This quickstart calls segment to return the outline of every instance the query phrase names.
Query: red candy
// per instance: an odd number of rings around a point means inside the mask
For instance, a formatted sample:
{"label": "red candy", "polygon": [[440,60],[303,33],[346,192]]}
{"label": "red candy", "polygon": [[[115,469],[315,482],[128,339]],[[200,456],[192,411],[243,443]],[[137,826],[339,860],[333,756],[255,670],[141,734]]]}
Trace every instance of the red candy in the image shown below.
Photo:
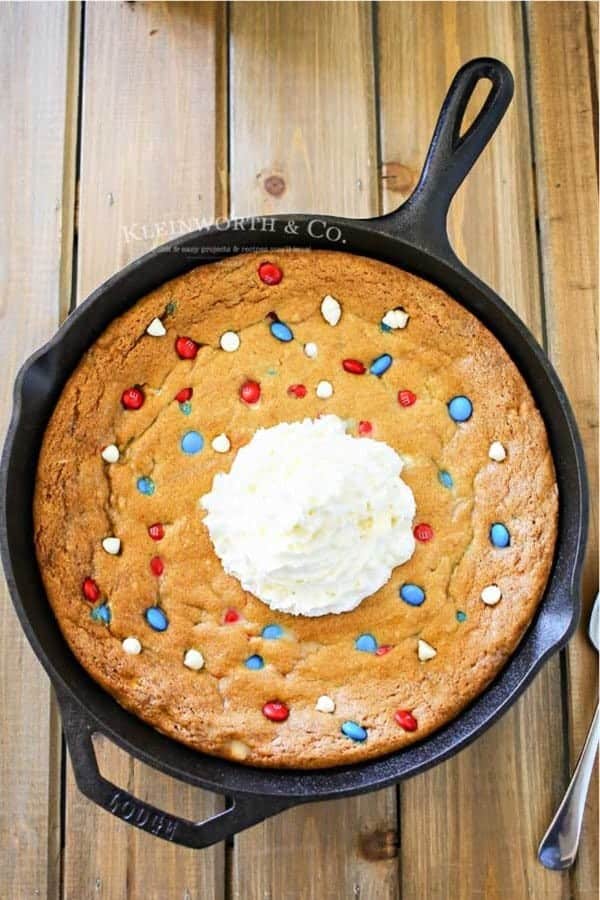
{"label": "red candy", "polygon": [[130,410],[138,410],[143,406],[145,399],[142,389],[134,386],[125,390],[122,394],[121,398],[121,402],[124,408]]}
{"label": "red candy", "polygon": [[148,533],[151,538],[155,541],[159,541],[163,539],[165,534],[164,526],[160,523],[156,523],[148,527]]}
{"label": "red candy", "polygon": [[193,390],[190,386],[182,389],[177,393],[175,398],[177,402],[182,403],[189,401],[193,395]]}
{"label": "red candy", "polygon": [[198,352],[199,346],[193,339],[184,336],[176,338],[175,347],[177,353],[181,359],[194,359]]}
{"label": "red candy", "polygon": [[156,556],[151,559],[150,564],[150,568],[153,574],[158,577],[162,575],[164,571],[164,564],[161,558]]}
{"label": "red candy", "polygon": [[290,395],[300,399],[305,397],[307,393],[307,388],[302,384],[293,384],[288,388],[287,393]]}
{"label": "red candy", "polygon": [[100,589],[94,580],[90,577],[86,577],[83,582],[82,587],[82,592],[84,596],[89,602],[94,603],[100,598]]}
{"label": "red candy", "polygon": [[260,399],[261,393],[260,383],[252,380],[247,380],[242,386],[240,390],[240,395],[243,401],[249,404],[254,404]]}
{"label": "red candy", "polygon": [[360,421],[358,427],[358,431],[359,435],[368,435],[372,433],[373,429],[372,422],[366,421]]}
{"label": "red candy", "polygon": [[413,732],[417,730],[418,726],[417,721],[410,710],[399,710],[394,714],[394,718],[397,724],[401,726],[406,732]]}
{"label": "red candy", "polygon": [[261,280],[266,284],[271,286],[279,284],[283,277],[283,273],[281,269],[273,263],[267,262],[262,262],[258,269],[258,273]]}
{"label": "red candy", "polygon": [[392,645],[380,645],[375,651],[375,656],[383,656],[390,652],[393,648]]}
{"label": "red candy", "polygon": [[342,361],[342,365],[345,371],[352,374],[361,375],[366,372],[366,368],[363,363],[357,360],[353,359],[345,359]]}
{"label": "red candy", "polygon": [[409,407],[413,405],[416,401],[417,397],[412,391],[408,390],[400,390],[398,393],[398,401],[401,406],[405,407]]}
{"label": "red candy", "polygon": [[433,530],[429,524],[422,523],[415,526],[413,530],[414,537],[421,542],[427,542],[432,539],[434,534]]}
{"label": "red candy", "polygon": [[270,720],[276,722],[283,722],[289,717],[289,710],[287,706],[280,701],[275,700],[266,703],[262,709],[263,714]]}
{"label": "red candy", "polygon": [[231,624],[236,622],[240,620],[240,615],[237,610],[233,609],[234,608],[229,608],[225,613],[223,618],[224,623]]}

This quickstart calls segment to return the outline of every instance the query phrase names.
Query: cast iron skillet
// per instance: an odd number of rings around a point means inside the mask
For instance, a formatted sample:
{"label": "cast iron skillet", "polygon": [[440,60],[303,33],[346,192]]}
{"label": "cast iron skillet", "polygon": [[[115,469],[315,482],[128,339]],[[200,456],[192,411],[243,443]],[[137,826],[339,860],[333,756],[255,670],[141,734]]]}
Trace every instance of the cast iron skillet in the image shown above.
{"label": "cast iron skillet", "polygon": [[[419,184],[407,202],[390,215],[363,221],[304,215],[235,221],[225,228],[195,232],[152,251],[113,276],[71,314],[56,336],[26,362],[16,379],[13,416],[3,454],[1,478],[1,540],[4,565],[15,608],[31,644],[50,677],[57,694],[77,783],[82,792],[100,806],[143,830],[188,847],[203,848],[295,804],[356,794],[388,786],[442,761],[477,737],[514,702],[546,659],[566,642],[576,626],[579,609],[578,594],[588,515],[585,468],[581,444],[568,400],[555,372],[530,333],[501,299],[460,263],[449,244],[445,220],[452,197],[493,134],[511,100],[514,85],[508,68],[497,60],[481,58],[468,63],[457,73],[442,107]],[[342,768],[301,771],[252,768],[198,753],[164,736],[121,708],[79,665],[65,643],[49,606],[34,557],[32,500],[37,459],[44,429],[65,382],[83,354],[113,319],[158,285],[204,262],[256,247],[265,248],[295,247],[336,249],[368,256],[406,268],[441,286],[475,314],[503,343],[525,377],[545,421],[556,466],[561,501],[558,540],[552,573],[538,614],[514,655],[492,685],[462,714],[424,742],[384,758]],[[180,780],[228,796],[231,806],[207,821],[193,822],[169,815],[108,782],[99,772],[91,739],[94,733],[104,734],[135,757]],[[459,128],[469,99],[481,78],[491,81],[491,90],[480,114],[462,137]]]}

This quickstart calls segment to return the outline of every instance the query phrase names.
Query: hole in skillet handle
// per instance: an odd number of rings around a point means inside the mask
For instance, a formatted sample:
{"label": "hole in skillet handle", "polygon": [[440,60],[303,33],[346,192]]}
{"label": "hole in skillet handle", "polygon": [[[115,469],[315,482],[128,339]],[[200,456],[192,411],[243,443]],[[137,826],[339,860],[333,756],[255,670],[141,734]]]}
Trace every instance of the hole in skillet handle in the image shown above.
{"label": "hole in skillet handle", "polygon": [[473,123],[484,106],[485,102],[491,91],[492,85],[489,79],[481,79],[474,88],[470,98],[467,103],[463,117],[460,125],[459,134],[459,138],[463,137]]}
{"label": "hole in skillet handle", "polygon": [[79,704],[68,695],[64,689],[56,686],[56,691],[61,711],[63,728],[78,789],[91,801],[129,824],[164,840],[193,849],[202,849],[224,840],[253,825],[294,805],[294,801],[266,797],[232,798],[232,804],[216,815],[204,821],[194,822],[166,812],[137,798],[129,792],[113,784],[101,775],[96,758],[92,740],[93,735],[100,730]]}
{"label": "hole in skillet handle", "polygon": [[[476,58],[465,64],[456,74],[448,90],[437,121],[420,178],[415,190],[404,204],[390,214],[370,220],[370,224],[383,233],[402,239],[425,252],[452,263],[457,261],[448,239],[446,223],[449,206],[454,195],[495,132],[511,101],[514,89],[513,77],[507,66],[499,60],[491,58]],[[461,129],[467,107],[478,85],[483,80],[490,82],[491,88],[476,118],[462,134]]]}

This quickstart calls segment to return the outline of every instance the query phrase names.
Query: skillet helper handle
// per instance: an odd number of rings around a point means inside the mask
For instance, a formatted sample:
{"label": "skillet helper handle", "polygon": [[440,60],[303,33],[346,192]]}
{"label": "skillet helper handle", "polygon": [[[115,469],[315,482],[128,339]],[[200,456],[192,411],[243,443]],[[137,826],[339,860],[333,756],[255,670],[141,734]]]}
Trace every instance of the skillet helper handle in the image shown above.
{"label": "skillet helper handle", "polygon": [[58,695],[62,713],[63,727],[77,785],[80,791],[97,805],[133,826],[170,842],[194,849],[201,849],[226,839],[243,830],[295,804],[286,799],[262,798],[234,799],[233,804],[214,816],[204,821],[194,822],[166,812],[137,798],[128,791],[117,787],[100,774],[92,741],[93,734],[99,730],[80,707],[60,691]]}
{"label": "skillet helper handle", "polygon": [[[455,75],[441,109],[418,184],[411,196],[399,209],[379,219],[383,230],[395,236],[405,238],[425,251],[443,256],[454,255],[448,240],[446,225],[447,214],[452,198],[495,132],[512,99],[514,87],[512,74],[505,64],[494,58],[477,58],[466,63]],[[479,113],[464,134],[460,134],[465,111],[480,80],[490,80],[491,89]]]}

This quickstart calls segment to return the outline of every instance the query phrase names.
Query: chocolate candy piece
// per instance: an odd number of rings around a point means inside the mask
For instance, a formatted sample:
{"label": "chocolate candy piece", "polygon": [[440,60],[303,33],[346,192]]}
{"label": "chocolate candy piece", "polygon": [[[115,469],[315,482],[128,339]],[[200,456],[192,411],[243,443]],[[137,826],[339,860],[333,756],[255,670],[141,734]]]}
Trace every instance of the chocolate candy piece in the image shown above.
{"label": "chocolate candy piece", "polygon": [[166,615],[163,610],[156,606],[148,608],[145,612],[144,615],[147,622],[153,630],[160,632],[165,631],[168,627],[169,623]]}
{"label": "chocolate candy piece", "polygon": [[507,548],[510,544],[510,534],[506,526],[502,523],[493,523],[490,528],[489,535],[492,545],[498,548]]}
{"label": "chocolate candy piece", "polygon": [[362,742],[366,740],[368,735],[367,730],[354,721],[345,721],[341,727],[341,731],[344,735],[353,740],[358,742]]}
{"label": "chocolate candy piece", "polygon": [[378,377],[380,377],[388,371],[391,366],[393,361],[391,356],[386,353],[376,358],[371,364],[369,368],[370,373]]}
{"label": "chocolate candy piece", "polygon": [[460,423],[467,421],[471,418],[473,411],[473,406],[469,398],[462,395],[452,397],[448,404],[448,412],[453,421]]}
{"label": "chocolate candy piece", "polygon": [[426,598],[425,591],[418,585],[411,583],[406,583],[401,586],[399,594],[403,601],[412,606],[421,606],[424,602]]}

